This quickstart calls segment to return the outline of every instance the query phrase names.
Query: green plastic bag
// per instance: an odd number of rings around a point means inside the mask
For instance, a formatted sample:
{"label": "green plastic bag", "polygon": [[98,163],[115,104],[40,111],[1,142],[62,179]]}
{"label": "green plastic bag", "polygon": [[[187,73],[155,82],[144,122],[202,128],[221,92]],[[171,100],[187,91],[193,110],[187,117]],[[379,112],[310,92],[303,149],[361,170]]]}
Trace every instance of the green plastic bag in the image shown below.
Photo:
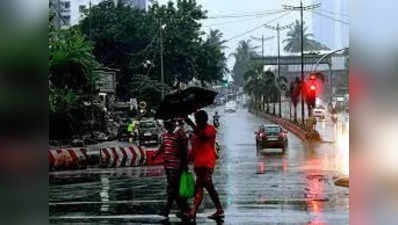
{"label": "green plastic bag", "polygon": [[179,193],[180,197],[185,198],[192,198],[194,195],[195,183],[194,178],[191,172],[185,171],[184,171],[181,176],[180,182]]}

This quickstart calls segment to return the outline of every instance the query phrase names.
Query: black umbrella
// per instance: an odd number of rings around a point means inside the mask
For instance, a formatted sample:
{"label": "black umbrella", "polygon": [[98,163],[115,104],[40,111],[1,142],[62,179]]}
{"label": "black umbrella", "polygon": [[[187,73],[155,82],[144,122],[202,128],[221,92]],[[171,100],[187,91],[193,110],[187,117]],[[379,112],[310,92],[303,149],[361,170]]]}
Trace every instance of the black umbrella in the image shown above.
{"label": "black umbrella", "polygon": [[161,119],[168,119],[178,117],[183,117],[190,114],[195,112],[199,109],[207,106],[213,104],[215,98],[217,94],[217,92],[203,88],[199,87],[190,87],[184,90],[179,90],[170,94],[166,95],[164,99],[161,103],[159,108],[156,113],[155,117]]}

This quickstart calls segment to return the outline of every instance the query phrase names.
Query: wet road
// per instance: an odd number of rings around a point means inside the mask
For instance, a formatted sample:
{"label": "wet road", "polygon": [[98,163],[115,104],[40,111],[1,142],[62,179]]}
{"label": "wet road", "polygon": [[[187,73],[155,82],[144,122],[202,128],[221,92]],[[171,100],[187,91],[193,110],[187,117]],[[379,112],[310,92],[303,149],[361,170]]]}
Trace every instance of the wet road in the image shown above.
{"label": "wet road", "polygon": [[[226,212],[225,224],[308,225],[330,225],[349,224],[348,213],[349,202],[348,189],[335,186],[332,180],[344,170],[340,165],[338,154],[335,144],[322,144],[311,146],[304,146],[302,142],[289,132],[289,145],[285,155],[281,155],[278,151],[267,150],[264,154],[256,154],[255,141],[253,133],[261,123],[268,123],[242,109],[235,113],[221,114],[221,125],[218,138],[224,150],[216,168],[213,178]],[[146,168],[100,169],[93,169],[82,171],[50,173],[49,196],[50,224],[73,224],[78,225],[101,224],[161,224],[161,217],[157,215],[162,209],[166,195],[165,189],[166,183],[162,167]],[[214,212],[214,207],[206,192],[197,220],[197,224],[216,224],[216,222],[205,217]],[[175,216],[171,215],[170,224],[183,224]]]}

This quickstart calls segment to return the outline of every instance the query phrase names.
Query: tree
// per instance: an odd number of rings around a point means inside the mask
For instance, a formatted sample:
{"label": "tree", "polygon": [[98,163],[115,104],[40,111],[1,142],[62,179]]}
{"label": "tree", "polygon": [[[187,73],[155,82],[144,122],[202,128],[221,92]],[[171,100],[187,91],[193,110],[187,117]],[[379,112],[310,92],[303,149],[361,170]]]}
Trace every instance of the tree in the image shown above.
{"label": "tree", "polygon": [[244,40],[239,42],[239,44],[234,53],[230,54],[235,58],[235,63],[232,70],[232,76],[234,80],[234,83],[238,85],[239,86],[243,86],[245,83],[244,74],[248,71],[253,68],[252,66],[251,58],[257,56],[256,52],[255,51],[255,47],[251,47],[250,40],[246,41],[244,41]]}
{"label": "tree", "polygon": [[145,75],[138,75],[134,76],[129,84],[130,92],[131,96],[140,96],[140,101],[144,101],[149,105],[154,106],[152,105],[157,105],[157,103],[161,101],[161,91],[163,86],[167,92],[168,89],[169,91],[169,87],[156,80],[152,80],[149,76]]}
{"label": "tree", "polygon": [[282,95],[288,88],[288,81],[286,77],[282,76],[278,77],[277,76],[276,82],[278,89],[279,95],[279,116],[282,117]]}
{"label": "tree", "polygon": [[[290,52],[296,53],[301,52],[301,24],[297,19],[295,23],[290,29],[287,34],[287,38],[282,42],[286,44],[284,48],[285,51]],[[325,50],[329,50],[329,48],[328,47],[313,39],[310,39],[314,36],[312,33],[308,33],[308,27],[306,27],[304,22],[304,28],[303,43],[304,51],[312,51]]]}
{"label": "tree", "polygon": [[[125,99],[131,96],[131,82],[134,76],[144,75],[153,81],[160,81],[161,68],[160,57],[160,41],[163,45],[164,73],[165,83],[171,88],[178,88],[180,83],[189,83],[194,77],[204,81],[218,80],[224,72],[222,63],[223,57],[220,46],[216,47],[210,46],[208,41],[202,39],[203,32],[200,30],[201,26],[200,20],[206,18],[206,11],[193,0],[178,0],[174,3],[170,1],[165,5],[154,2],[147,12],[135,8],[121,1],[116,6],[113,0],[106,0],[92,8],[80,25],[83,31],[95,44],[94,52],[98,60],[108,67],[117,67],[120,71],[117,76],[118,84],[118,96]],[[217,61],[205,62],[204,57]],[[214,37],[220,37],[218,32]],[[162,41],[160,38],[160,31],[162,35]]]}
{"label": "tree", "polygon": [[296,81],[291,82],[290,84],[289,91],[290,97],[294,107],[294,121],[297,121],[297,106],[301,92],[301,82],[299,78],[297,76],[295,80]]}
{"label": "tree", "polygon": [[260,110],[264,108],[264,98],[266,87],[266,83],[265,83],[263,67],[261,64],[257,64],[254,66],[244,74],[245,85],[244,86],[244,91],[250,95],[254,101],[255,109]]}
{"label": "tree", "polygon": [[[201,25],[200,20],[206,18],[206,11],[203,10],[201,6],[197,4],[195,0],[177,0],[176,3],[170,2],[166,5],[160,5],[156,3],[149,9],[148,14],[152,22],[152,26],[157,27],[162,26],[164,53],[164,69],[165,79],[168,85],[177,88],[175,84],[190,82],[194,77],[198,77],[199,75],[196,52],[200,51],[202,41],[201,36],[203,33],[200,29]],[[153,71],[153,75],[158,76],[160,73],[160,66],[156,66]],[[160,65],[159,56],[155,60],[155,65]]]}
{"label": "tree", "polygon": [[50,139],[65,138],[69,138],[81,128],[81,122],[85,120],[83,113],[84,101],[90,100],[97,93],[92,85],[96,82],[96,77],[93,71],[99,65],[92,52],[93,48],[92,43],[86,40],[79,30],[73,28],[66,30],[57,30],[53,20],[55,18],[50,14],[49,29],[49,73],[48,77],[49,81],[49,105],[50,135]]}
{"label": "tree", "polygon": [[94,54],[97,60],[107,67],[113,68],[117,68],[121,71],[117,74],[118,90],[117,88],[119,98],[124,99],[128,98],[129,89],[128,84],[134,74],[147,74],[143,63],[155,57],[149,47],[156,46],[158,34],[158,26],[154,27],[150,26],[152,22],[149,17],[145,16],[145,12],[136,8],[130,6],[121,0],[116,6],[114,0],[106,0],[91,8],[91,10],[86,12],[86,16],[81,22],[79,26],[82,31],[94,44]]}
{"label": "tree", "polygon": [[197,73],[196,78],[201,81],[202,85],[206,82],[210,83],[214,81],[222,81],[224,76],[228,71],[226,61],[227,63],[227,59],[223,51],[225,47],[223,44],[226,42],[222,40],[222,33],[218,30],[211,30],[207,38],[201,45],[200,49],[196,52],[197,58]]}

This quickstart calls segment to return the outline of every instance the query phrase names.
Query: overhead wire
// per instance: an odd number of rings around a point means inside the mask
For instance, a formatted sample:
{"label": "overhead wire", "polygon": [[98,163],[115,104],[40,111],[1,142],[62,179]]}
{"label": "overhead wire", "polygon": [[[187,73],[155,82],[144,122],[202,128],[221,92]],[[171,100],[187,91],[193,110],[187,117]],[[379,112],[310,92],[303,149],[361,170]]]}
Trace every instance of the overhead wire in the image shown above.
{"label": "overhead wire", "polygon": [[[270,15],[263,15],[261,16],[257,16],[254,18],[236,20],[220,23],[205,25],[202,27],[207,27],[220,26],[228,24],[230,24],[244,22],[252,21],[257,20],[264,17],[268,16]],[[281,11],[280,13],[282,13]]]}
{"label": "overhead wire", "polygon": [[342,13],[338,13],[324,9],[317,9],[317,11],[318,11],[330,14],[336,16],[345,17],[350,18],[350,15]]}
{"label": "overhead wire", "polygon": [[281,13],[287,11],[283,9],[279,10],[278,10],[271,12],[265,12],[257,13],[239,14],[227,14],[223,15],[209,16],[203,20],[210,19],[221,19],[236,18],[251,17],[262,16],[269,15],[273,15]]}
{"label": "overhead wire", "polygon": [[290,14],[292,12],[287,12],[280,16],[269,21],[264,24],[262,24],[259,26],[257,26],[245,32],[234,36],[226,40],[226,42],[228,42],[232,40],[243,36],[252,32],[261,28],[265,25],[269,25],[269,24],[278,20]]}
{"label": "overhead wire", "polygon": [[316,14],[323,17],[327,18],[334,21],[339,22],[346,25],[350,25],[350,23],[336,18],[331,16],[320,13],[321,12],[312,11],[312,13]]}

